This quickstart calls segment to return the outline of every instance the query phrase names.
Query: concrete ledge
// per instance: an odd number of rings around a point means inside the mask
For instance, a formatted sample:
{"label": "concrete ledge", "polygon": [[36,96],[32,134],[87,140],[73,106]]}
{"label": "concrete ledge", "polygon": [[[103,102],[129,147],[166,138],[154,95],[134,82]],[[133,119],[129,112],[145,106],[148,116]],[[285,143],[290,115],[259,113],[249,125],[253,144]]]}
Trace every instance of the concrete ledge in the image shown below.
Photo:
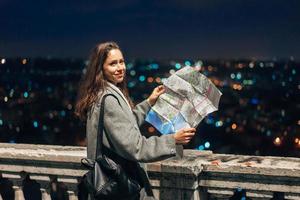
{"label": "concrete ledge", "polygon": [[[232,195],[234,190],[238,188],[246,189],[248,196],[255,199],[265,199],[271,197],[274,192],[285,192],[285,199],[300,199],[300,158],[292,158],[261,156],[247,156],[237,155],[215,154],[209,151],[184,150],[184,155],[182,159],[175,158],[153,163],[149,163],[146,165],[156,197],[162,199],[192,199],[227,198]],[[0,172],[2,176],[11,179],[16,186],[20,185],[22,178],[20,175],[22,171],[29,173],[31,178],[40,182],[42,186],[46,186],[49,182],[52,176],[56,176],[59,181],[63,182],[75,191],[76,187],[82,176],[86,171],[81,165],[80,160],[86,156],[86,148],[82,147],[66,146],[42,145],[12,144],[0,143]]]}

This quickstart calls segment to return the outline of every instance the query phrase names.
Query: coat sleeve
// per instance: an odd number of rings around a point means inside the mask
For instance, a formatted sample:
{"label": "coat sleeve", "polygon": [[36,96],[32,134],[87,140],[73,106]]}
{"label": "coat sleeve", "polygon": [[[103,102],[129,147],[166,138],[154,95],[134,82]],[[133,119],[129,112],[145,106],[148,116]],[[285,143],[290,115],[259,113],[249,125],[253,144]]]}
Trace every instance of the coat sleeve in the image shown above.
{"label": "coat sleeve", "polygon": [[115,152],[126,159],[141,162],[152,162],[168,158],[176,155],[176,147],[175,140],[172,135],[154,136],[147,138],[141,135],[140,131],[136,123],[133,123],[128,117],[117,100],[113,97],[107,97],[105,102],[104,111],[104,124],[106,135],[110,142],[111,146],[110,148]]}
{"label": "coat sleeve", "polygon": [[142,101],[141,103],[137,104],[133,110],[133,113],[136,119],[137,123],[139,127],[145,122],[145,118],[147,114],[151,108],[151,107],[148,101],[146,100]]}

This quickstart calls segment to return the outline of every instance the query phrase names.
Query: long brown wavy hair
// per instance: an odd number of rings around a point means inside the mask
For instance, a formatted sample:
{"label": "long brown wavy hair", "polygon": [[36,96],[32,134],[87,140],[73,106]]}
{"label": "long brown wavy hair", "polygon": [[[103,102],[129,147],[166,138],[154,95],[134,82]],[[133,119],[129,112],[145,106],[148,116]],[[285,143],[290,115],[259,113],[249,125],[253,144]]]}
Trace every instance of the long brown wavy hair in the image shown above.
{"label": "long brown wavy hair", "polygon": [[[95,45],[97,46],[92,49],[89,59],[88,65],[86,69],[86,73],[82,77],[80,82],[79,87],[76,104],[75,105],[75,115],[79,117],[84,122],[87,118],[87,114],[89,110],[98,99],[99,97],[99,93],[103,92],[106,88],[108,86],[106,77],[104,75],[103,69],[103,65],[107,58],[110,51],[114,49],[118,49],[121,51],[117,43],[113,42],[106,42]],[[128,93],[126,79],[126,75],[124,79],[121,83],[116,84],[117,86],[122,92],[127,99],[131,106],[133,105]]]}

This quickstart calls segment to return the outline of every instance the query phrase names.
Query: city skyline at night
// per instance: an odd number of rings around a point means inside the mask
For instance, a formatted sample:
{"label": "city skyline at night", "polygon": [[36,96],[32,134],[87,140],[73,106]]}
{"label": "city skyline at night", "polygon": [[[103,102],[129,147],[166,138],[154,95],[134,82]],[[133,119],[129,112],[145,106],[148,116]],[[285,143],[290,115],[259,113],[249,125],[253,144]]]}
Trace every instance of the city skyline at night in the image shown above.
{"label": "city skyline at night", "polygon": [[[208,149],[218,153],[242,154],[255,155],[300,156],[300,145],[299,92],[300,88],[299,77],[299,63],[291,60],[285,61],[222,60],[208,61],[204,60],[197,63],[201,67],[200,72],[208,77],[223,94],[220,101],[219,110],[206,117],[197,128],[197,134],[186,148],[202,150]],[[85,146],[85,130],[84,123],[75,118],[74,108],[80,76],[85,72],[86,61],[81,59],[49,59],[45,58],[31,59],[22,59],[1,59],[0,66],[0,142],[44,144],[69,145]],[[161,61],[133,60],[127,62],[127,85],[133,102],[137,103],[148,97],[153,88],[176,71],[185,66],[192,66],[196,64],[193,60],[177,60]],[[149,136],[158,133],[155,128],[146,123],[141,131]]]}
{"label": "city skyline at night", "polygon": [[[126,60],[128,80],[128,86],[134,101],[138,102],[147,97],[155,85],[163,83],[160,81],[184,66],[200,64],[204,75],[208,76],[223,93],[220,110],[206,118],[200,127],[198,136],[189,148],[204,149],[208,147],[218,152],[263,155],[290,155],[299,156],[300,143],[299,126],[300,122],[298,117],[299,105],[297,100],[299,91],[300,25],[299,1],[287,0],[262,1],[195,1],[146,1],[126,0],[118,3],[95,1],[84,3],[76,0],[71,2],[53,0],[50,4],[43,1],[35,2],[31,1],[23,2],[5,0],[0,2],[0,19],[2,23],[0,34],[0,104],[3,108],[0,113],[0,122],[1,142],[15,142],[55,144],[71,144],[84,145],[84,132],[82,123],[79,128],[73,113],[78,83],[86,65],[90,50],[97,42],[113,40],[119,43]],[[73,134],[71,141],[64,141],[60,134]],[[153,127],[149,129],[145,127],[144,131],[151,133],[155,132]]]}

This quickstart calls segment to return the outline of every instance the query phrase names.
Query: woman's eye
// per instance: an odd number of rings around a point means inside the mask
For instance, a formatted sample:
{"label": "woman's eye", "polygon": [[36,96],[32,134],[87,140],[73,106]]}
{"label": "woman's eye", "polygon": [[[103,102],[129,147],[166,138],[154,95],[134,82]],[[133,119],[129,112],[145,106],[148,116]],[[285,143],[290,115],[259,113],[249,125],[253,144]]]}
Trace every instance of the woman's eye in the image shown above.
{"label": "woman's eye", "polygon": [[111,63],[111,66],[116,66],[117,64],[118,63],[115,62]]}

